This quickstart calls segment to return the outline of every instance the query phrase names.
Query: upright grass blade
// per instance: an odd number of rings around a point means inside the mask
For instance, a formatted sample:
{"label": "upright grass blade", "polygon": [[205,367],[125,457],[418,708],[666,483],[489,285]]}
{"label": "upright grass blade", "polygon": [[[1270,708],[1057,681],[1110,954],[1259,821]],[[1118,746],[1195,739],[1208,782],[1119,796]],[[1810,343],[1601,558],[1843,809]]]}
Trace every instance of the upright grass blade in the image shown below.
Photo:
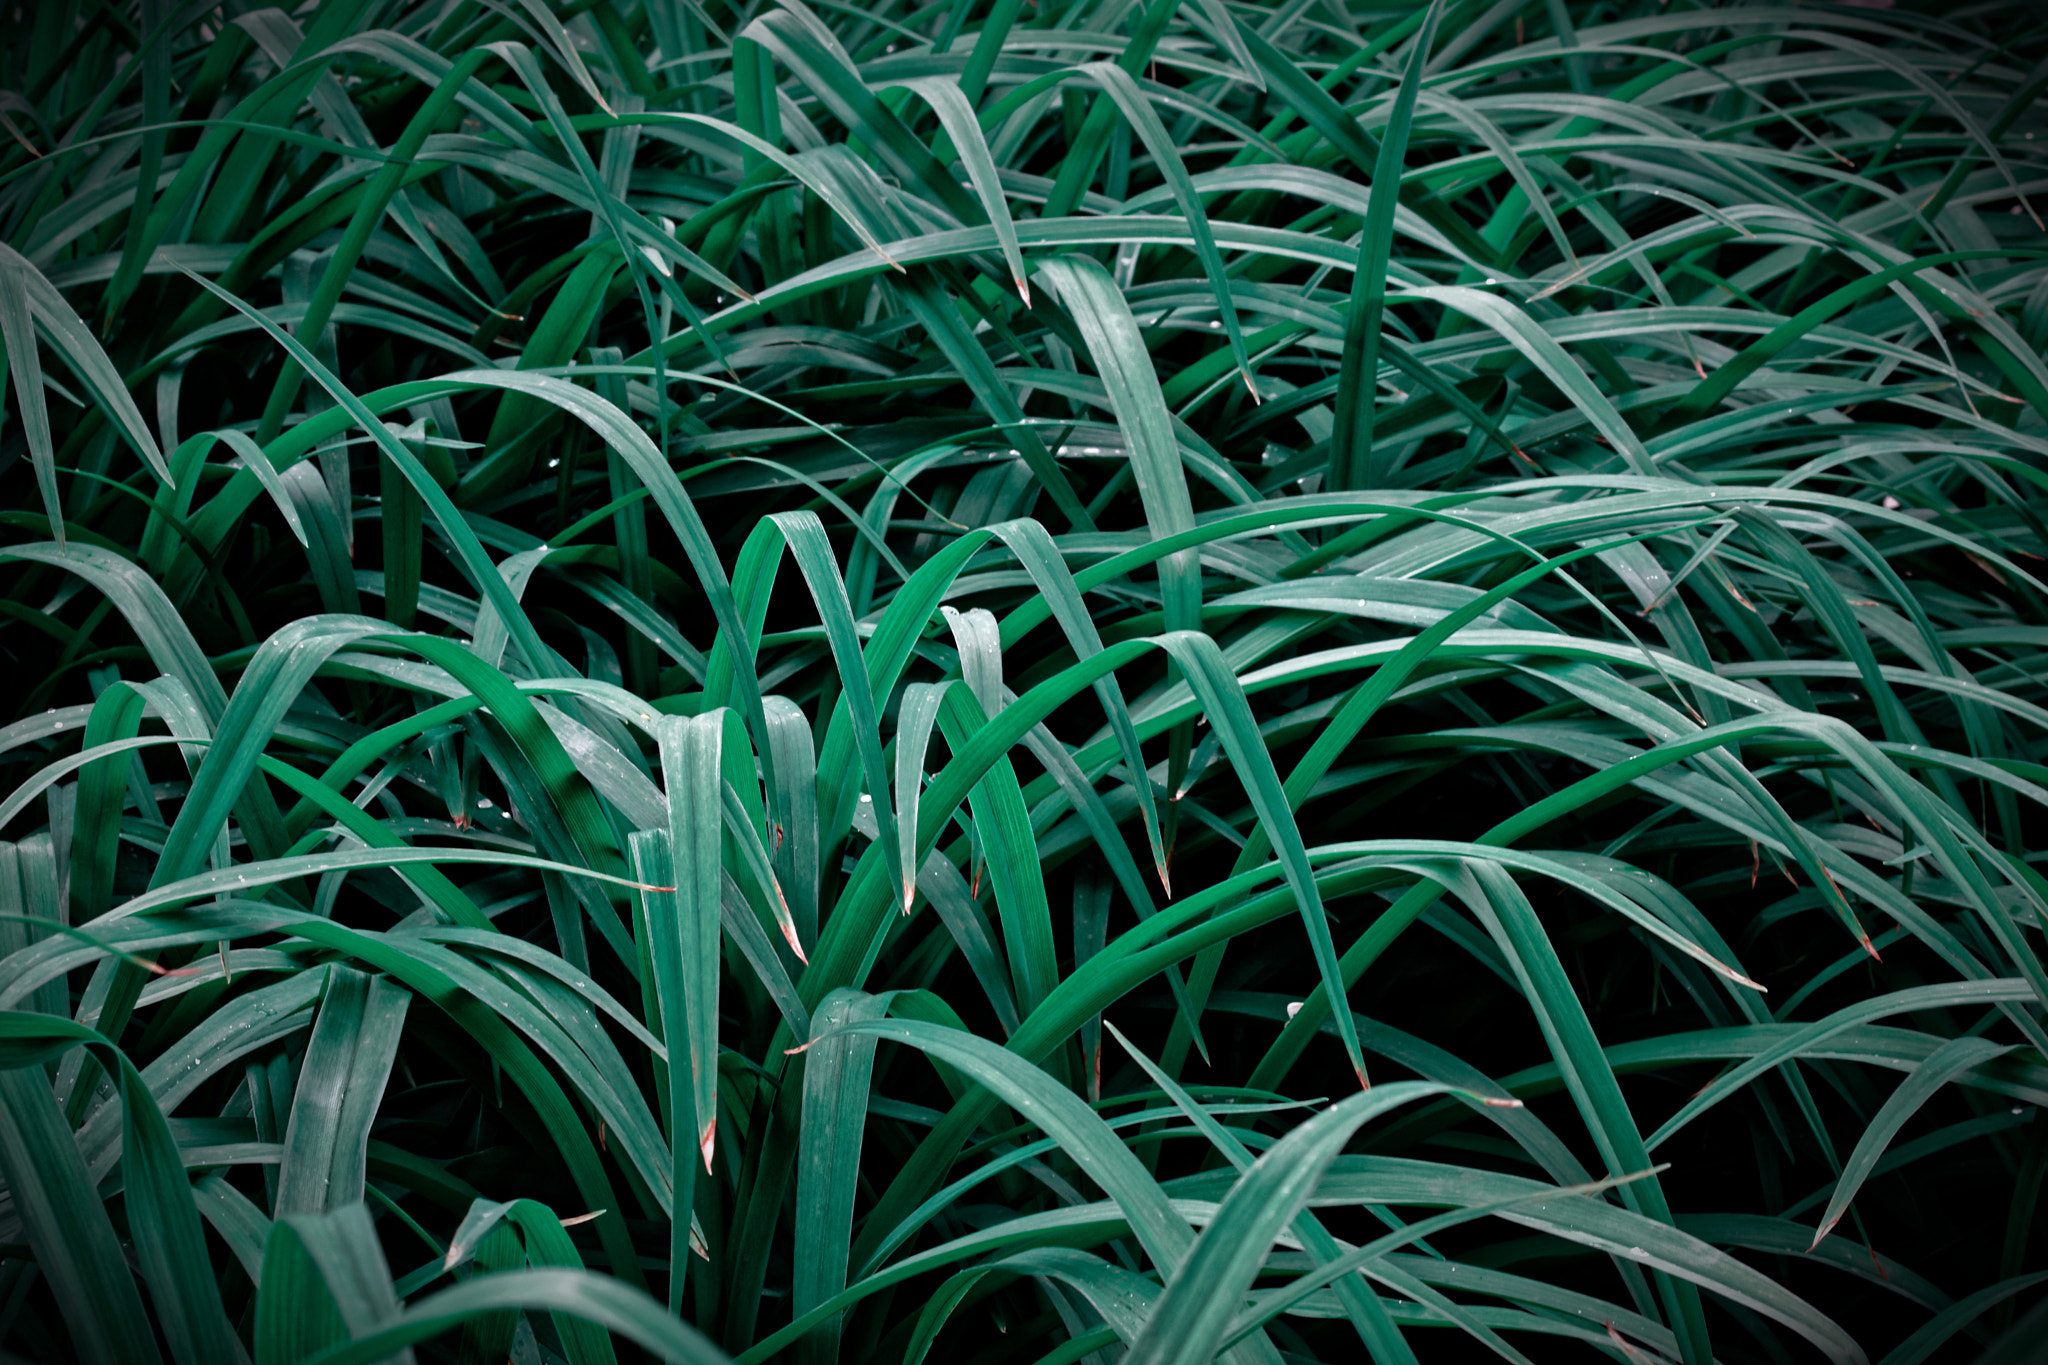
{"label": "upright grass blade", "polygon": [[1237,371],[1255,403],[1260,398],[1252,374],[1237,309],[1209,221],[1189,175],[1162,122],[1125,69],[1109,62],[1086,63],[1081,69],[1096,81],[1137,133],[1156,164],[1161,168],[1189,227],[1197,254],[1214,292],[1218,312]]}
{"label": "upright grass blade", "polygon": [[1370,457],[1375,432],[1378,363],[1399,179],[1408,153],[1412,122],[1428,59],[1443,12],[1442,0],[1432,0],[1418,34],[1411,40],[1403,72],[1373,163],[1372,195],[1361,231],[1342,348],[1325,485],[1332,491],[1371,488],[1377,481]]}
{"label": "upright grass blade", "polygon": [[[806,1051],[802,1129],[799,1142],[795,1216],[808,1233],[798,1244],[792,1283],[792,1312],[800,1317],[845,1289],[854,1205],[876,1040],[842,1032],[844,1025],[883,1018],[892,998],[842,989],[827,998],[812,1016],[813,1037]],[[839,1358],[840,1323],[831,1322],[815,1330],[798,1345],[800,1358],[828,1363]]]}
{"label": "upright grass blade", "polygon": [[695,1217],[696,1159],[690,1144],[700,1129],[686,999],[682,891],[675,879],[672,837],[665,831],[639,831],[628,837],[633,870],[648,888],[641,892],[643,911],[638,938],[643,947],[648,1021],[666,1049],[666,1067],[658,1084],[670,1153],[671,1198],[669,1312],[680,1308],[689,1254],[687,1208]]}
{"label": "upright grass blade", "polygon": [[[274,1224],[264,1250],[254,1357],[258,1365],[280,1365],[319,1356],[324,1350],[387,1328],[400,1312],[398,1298],[366,1208],[360,1202],[342,1205],[329,1213],[287,1215]],[[399,1359],[410,1360],[411,1351],[403,1351]]]}
{"label": "upright grass blade", "polygon": [[[1075,321],[1100,376],[1127,443],[1131,471],[1143,503],[1146,520],[1155,540],[1185,532],[1193,527],[1193,514],[1179,448],[1159,387],[1158,378],[1129,307],[1106,271],[1089,257],[1072,256],[1043,261],[1038,269]],[[1165,618],[1169,629],[1193,629],[1200,592],[1197,561],[1190,552],[1171,554],[1160,567]]]}
{"label": "upright grass blade", "polygon": [[674,915],[650,913],[653,954],[673,956],[677,965],[667,973],[680,989],[684,1029],[679,1050],[688,1056],[695,1125],[689,1136],[708,1172],[712,1167],[717,1120],[721,838],[723,830],[722,757],[727,715],[722,709],[697,717],[672,719],[661,730],[661,757],[669,804],[669,858],[674,877],[674,897],[653,902]]}
{"label": "upright grass blade", "polygon": [[50,525],[50,536],[61,549],[65,544],[64,518],[56,481],[55,457],[36,335],[29,306],[25,273],[33,268],[26,263],[0,257],[0,339],[13,380],[16,411],[23,428]]}
{"label": "upright grass blade", "polygon": [[[41,1273],[47,1277],[74,1340],[97,1359],[119,1362],[158,1362],[161,1358],[135,1281],[127,1274],[118,1241],[87,1173],[74,1138],[38,1065],[47,1049],[11,1057],[0,1078],[0,1167]],[[14,1015],[7,1015],[10,1036],[20,1038]]]}
{"label": "upright grass blade", "polygon": [[369,1136],[398,1048],[411,995],[388,981],[340,967],[330,967],[327,986],[294,1090],[273,1207],[275,1216],[327,1213],[363,1199]]}

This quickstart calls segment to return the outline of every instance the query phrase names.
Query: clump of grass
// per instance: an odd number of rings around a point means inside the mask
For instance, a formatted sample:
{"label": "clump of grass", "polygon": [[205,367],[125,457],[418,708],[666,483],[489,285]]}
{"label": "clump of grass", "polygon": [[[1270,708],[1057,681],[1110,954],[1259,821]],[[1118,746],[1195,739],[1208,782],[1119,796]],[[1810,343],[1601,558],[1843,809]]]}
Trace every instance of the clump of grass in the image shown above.
{"label": "clump of grass", "polygon": [[345,0],[281,9],[141,3],[15,6],[0,27],[0,346],[5,358],[0,640],[14,683],[0,750],[0,1353],[50,1362],[670,1361],[1539,1360],[2018,1360],[2040,1331],[2043,1018],[2048,240],[2040,225],[2045,29],[2023,4],[1711,8],[1689,3],[729,5],[725,0]]}

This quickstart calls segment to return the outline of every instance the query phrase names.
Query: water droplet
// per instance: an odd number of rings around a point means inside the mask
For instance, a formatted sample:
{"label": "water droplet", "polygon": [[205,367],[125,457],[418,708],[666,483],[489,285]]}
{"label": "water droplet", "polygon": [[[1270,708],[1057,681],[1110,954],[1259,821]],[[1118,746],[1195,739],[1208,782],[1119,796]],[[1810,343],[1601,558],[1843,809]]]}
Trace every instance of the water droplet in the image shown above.
{"label": "water droplet", "polygon": [[487,798],[479,798],[476,803],[477,809],[487,809],[491,808],[493,803]]}
{"label": "water droplet", "polygon": [[1486,285],[1498,285],[1498,280],[1494,277],[1487,277],[1484,282]]}

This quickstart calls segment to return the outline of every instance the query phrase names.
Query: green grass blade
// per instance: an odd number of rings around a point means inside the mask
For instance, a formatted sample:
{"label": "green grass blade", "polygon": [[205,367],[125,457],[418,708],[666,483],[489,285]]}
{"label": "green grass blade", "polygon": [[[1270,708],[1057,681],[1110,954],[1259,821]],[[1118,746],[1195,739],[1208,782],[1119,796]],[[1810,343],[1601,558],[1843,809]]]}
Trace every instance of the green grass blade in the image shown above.
{"label": "green grass blade", "polygon": [[[805,1055],[803,1116],[799,1141],[795,1216],[806,1234],[798,1241],[792,1284],[792,1314],[801,1317],[845,1288],[856,1189],[876,1040],[840,1031],[846,1024],[882,1018],[892,998],[839,990],[822,1002],[812,1019],[813,1037]],[[841,1323],[827,1322],[805,1337],[797,1349],[800,1359],[829,1363],[839,1358]]]}
{"label": "green grass blade", "polygon": [[1871,1120],[1846,1163],[1811,1243],[1817,1247],[1839,1220],[1897,1132],[1932,1095],[1952,1079],[2012,1050],[1984,1039],[1966,1036],[1948,1041],[1911,1073]]}
{"label": "green grass blade", "polygon": [[257,1302],[255,1357],[256,1365],[286,1365],[385,1327],[401,1311],[389,1269],[366,1209],[360,1202],[342,1205],[330,1213],[288,1215],[274,1223],[265,1249]]}
{"label": "green grass blade", "polygon": [[503,1308],[547,1311],[575,1316],[626,1337],[650,1352],[684,1365],[723,1365],[729,1358],[702,1334],[666,1313],[654,1299],[612,1278],[587,1271],[553,1268],[498,1273],[441,1291],[407,1308],[393,1322],[354,1339],[302,1357],[303,1365],[370,1365],[413,1343],[429,1340],[479,1315]]}
{"label": "green grass blade", "polygon": [[25,435],[49,522],[51,536],[60,549],[65,546],[64,518],[56,480],[55,455],[41,365],[25,279],[29,264],[0,257],[0,339],[13,381],[16,410]]}
{"label": "green grass blade", "polygon": [[1129,1355],[1141,1363],[1212,1358],[1222,1346],[1225,1333],[1276,1236],[1308,1202],[1320,1177],[1358,1129],[1382,1112],[1447,1089],[1427,1082],[1392,1082],[1348,1098],[1290,1131],[1252,1166],[1235,1185],[1185,1261],[1173,1271]]}
{"label": "green grass blade", "polygon": [[74,1341],[94,1358],[114,1362],[159,1362],[161,1358],[136,1286],[129,1274],[113,1231],[41,1068],[14,1062],[0,1076],[0,1164],[40,1272],[49,1280]]}
{"label": "green grass blade", "polygon": [[273,1211],[276,1216],[326,1213],[363,1199],[370,1128],[383,1096],[398,1049],[410,995],[386,980],[331,966],[319,1013],[300,1068],[284,1144]]}
{"label": "green grass blade", "polygon": [[862,1020],[846,1022],[835,1034],[818,1035],[820,1039],[851,1033],[906,1043],[954,1067],[1051,1136],[1115,1200],[1155,1263],[1165,1268],[1179,1265],[1194,1242],[1194,1233],[1169,1205],[1156,1182],[1083,1101],[1034,1068],[1017,1066],[1014,1054],[973,1035],[910,1020]]}
{"label": "green grass blade", "polygon": [[1326,486],[1334,491],[1374,487],[1376,470],[1369,468],[1375,421],[1378,358],[1399,179],[1408,154],[1414,110],[1443,10],[1442,0],[1432,0],[1418,35],[1412,40],[1400,84],[1373,162],[1371,200],[1361,232],[1342,349]]}
{"label": "green grass blade", "polygon": [[669,855],[675,878],[675,925],[656,932],[656,954],[673,952],[679,957],[684,1053],[688,1056],[696,1127],[689,1137],[708,1171],[711,1167],[717,1120],[716,1078],[720,924],[720,843],[723,827],[721,754],[725,728],[722,711],[670,722],[661,734],[662,765],[669,795]]}

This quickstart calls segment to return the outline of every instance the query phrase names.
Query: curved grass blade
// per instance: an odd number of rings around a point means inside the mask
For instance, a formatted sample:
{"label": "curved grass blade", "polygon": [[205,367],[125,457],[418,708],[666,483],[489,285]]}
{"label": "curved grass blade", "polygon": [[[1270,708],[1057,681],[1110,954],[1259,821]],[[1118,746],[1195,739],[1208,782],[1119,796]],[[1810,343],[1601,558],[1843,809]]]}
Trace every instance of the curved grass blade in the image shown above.
{"label": "curved grass blade", "polygon": [[1128,1357],[1137,1365],[1210,1358],[1222,1347],[1224,1336],[1275,1238],[1306,1205],[1322,1175],[1357,1130],[1376,1116],[1402,1104],[1449,1091],[1447,1086],[1400,1080],[1348,1098],[1290,1131],[1240,1177],[1184,1262],[1173,1270]]}
{"label": "curved grass blade", "polygon": [[1873,1117],[1845,1165],[1807,1251],[1817,1247],[1839,1221],[1865,1180],[1869,1177],[1893,1136],[1934,1093],[1951,1080],[2013,1050],[2012,1045],[2000,1045],[1983,1038],[1965,1036],[1948,1041],[1911,1072]]}

